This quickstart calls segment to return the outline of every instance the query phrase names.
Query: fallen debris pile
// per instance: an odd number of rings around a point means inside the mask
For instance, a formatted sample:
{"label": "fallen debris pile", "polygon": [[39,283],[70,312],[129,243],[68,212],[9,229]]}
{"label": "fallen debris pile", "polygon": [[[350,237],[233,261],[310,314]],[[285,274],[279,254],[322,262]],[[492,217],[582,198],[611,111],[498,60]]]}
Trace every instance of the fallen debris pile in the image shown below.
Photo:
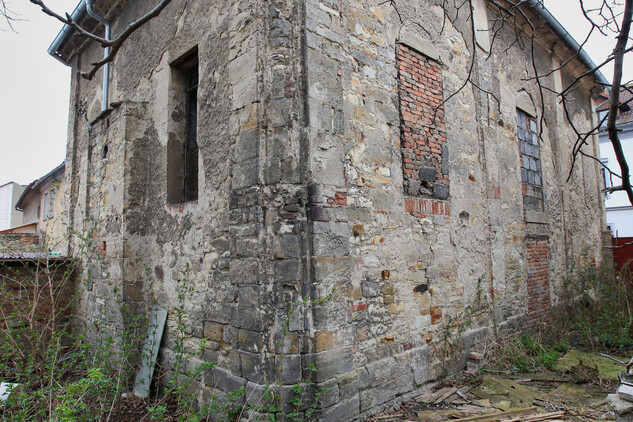
{"label": "fallen debris pile", "polygon": [[525,422],[548,421],[585,421],[614,420],[613,412],[606,400],[607,394],[614,390],[612,368],[593,364],[595,356],[583,355],[581,361],[573,353],[560,367],[560,373],[543,372],[507,375],[486,375],[476,380],[460,384],[455,382],[441,386],[418,396],[389,413],[378,416],[373,420],[383,422],[438,422],[442,421],[463,422]]}

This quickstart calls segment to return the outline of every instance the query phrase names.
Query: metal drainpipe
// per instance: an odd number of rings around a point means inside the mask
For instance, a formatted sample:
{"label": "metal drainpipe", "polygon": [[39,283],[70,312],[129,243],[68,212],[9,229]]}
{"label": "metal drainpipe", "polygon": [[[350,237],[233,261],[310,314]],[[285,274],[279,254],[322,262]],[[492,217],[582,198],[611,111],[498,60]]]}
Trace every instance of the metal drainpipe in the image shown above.
{"label": "metal drainpipe", "polygon": [[[86,9],[89,15],[101,23],[105,26],[105,37],[104,37],[107,41],[111,41],[111,25],[106,19],[99,15],[93,10],[93,6],[96,0],[86,0]],[[110,62],[104,64],[103,71],[103,89],[102,112],[105,112],[108,108],[109,100],[109,78]],[[104,49],[104,59],[110,54],[110,45]]]}

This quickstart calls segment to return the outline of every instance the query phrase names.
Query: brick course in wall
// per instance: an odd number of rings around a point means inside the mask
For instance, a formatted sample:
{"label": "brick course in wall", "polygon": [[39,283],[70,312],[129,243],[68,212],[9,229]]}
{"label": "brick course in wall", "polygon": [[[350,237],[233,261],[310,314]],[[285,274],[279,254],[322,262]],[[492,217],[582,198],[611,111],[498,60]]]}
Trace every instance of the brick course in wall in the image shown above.
{"label": "brick course in wall", "polygon": [[421,218],[432,217],[430,216],[438,215],[448,217],[450,214],[450,207],[448,202],[421,198],[405,198],[405,210],[416,217]]}
{"label": "brick course in wall", "polygon": [[441,200],[446,200],[449,194],[448,161],[442,90],[442,73],[439,65],[418,52],[400,43],[397,47],[400,110],[401,118],[401,144],[405,193],[410,196],[432,197]]}
{"label": "brick course in wall", "polygon": [[526,241],[528,271],[527,278],[528,300],[528,313],[530,325],[534,326],[548,319],[549,317],[550,304],[548,248],[548,240],[539,240],[531,239]]}

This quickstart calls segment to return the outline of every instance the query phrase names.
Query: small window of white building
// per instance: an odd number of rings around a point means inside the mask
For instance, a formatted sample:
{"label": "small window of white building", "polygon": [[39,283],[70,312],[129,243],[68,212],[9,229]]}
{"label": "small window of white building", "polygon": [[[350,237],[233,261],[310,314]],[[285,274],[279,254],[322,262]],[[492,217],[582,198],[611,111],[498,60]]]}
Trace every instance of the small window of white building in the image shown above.
{"label": "small window of white building", "polygon": [[[600,160],[603,166],[601,168],[601,172],[603,180],[603,189],[607,189],[613,186],[612,183],[611,174],[608,169],[608,158],[603,158]],[[612,196],[609,192],[605,191],[605,198],[608,199]]]}
{"label": "small window of white building", "polygon": [[608,110],[600,110],[602,111],[598,111],[598,122],[600,126],[600,128],[602,128],[606,127],[608,112]]}

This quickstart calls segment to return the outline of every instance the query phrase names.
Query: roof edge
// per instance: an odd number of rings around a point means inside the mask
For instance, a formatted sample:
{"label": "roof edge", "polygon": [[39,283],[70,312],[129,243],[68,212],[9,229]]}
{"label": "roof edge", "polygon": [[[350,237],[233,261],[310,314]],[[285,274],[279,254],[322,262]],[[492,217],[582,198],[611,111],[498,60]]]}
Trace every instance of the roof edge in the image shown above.
{"label": "roof edge", "polygon": [[63,169],[65,170],[65,159],[62,163],[44,176],[35,180],[28,185],[22,193],[15,206],[15,209],[20,211],[24,210],[21,207],[22,203],[26,198],[30,192],[34,190],[41,185],[52,178],[55,174]]}
{"label": "roof edge", "polygon": [[[548,24],[552,29],[564,42],[567,46],[577,53],[580,60],[590,70],[596,68],[596,64],[593,61],[580,45],[543,4],[542,0],[526,0],[527,5],[537,12]],[[67,66],[69,66],[67,59],[63,57],[59,51],[63,45],[74,32],[74,28],[66,24],[58,34],[51,45],[48,49],[49,54]],[[81,0],[71,15],[72,21],[77,22],[84,18],[87,13],[87,9],[86,0]],[[600,71],[596,70],[594,73],[597,82],[605,86],[611,85]]]}
{"label": "roof edge", "polygon": [[[589,56],[571,35],[549,11],[544,5],[542,0],[526,0],[526,3],[544,19],[552,29],[556,35],[560,37],[568,47],[578,54],[579,59],[589,70],[597,68],[597,66]],[[597,82],[607,87],[611,85],[600,71],[601,70],[596,70],[594,73]]]}
{"label": "roof edge", "polygon": [[[75,29],[69,25],[65,24],[50,46],[47,51],[49,55],[50,55],[65,65],[70,66],[66,58],[63,57],[59,50],[71,35],[74,33]],[[74,22],[78,22],[82,20],[87,13],[86,0],[81,0],[72,13],[71,17]]]}

